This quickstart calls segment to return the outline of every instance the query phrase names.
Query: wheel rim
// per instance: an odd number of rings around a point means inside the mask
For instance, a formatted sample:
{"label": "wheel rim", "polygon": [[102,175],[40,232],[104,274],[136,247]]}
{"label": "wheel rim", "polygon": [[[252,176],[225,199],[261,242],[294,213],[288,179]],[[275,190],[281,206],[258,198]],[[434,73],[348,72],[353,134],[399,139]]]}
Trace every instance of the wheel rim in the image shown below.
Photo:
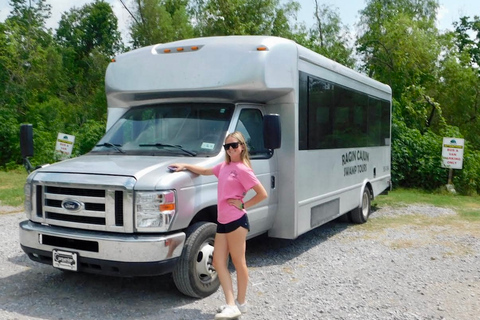
{"label": "wheel rim", "polygon": [[365,192],[363,193],[362,204],[362,214],[365,219],[367,219],[369,214],[369,200],[370,200],[367,192]]}
{"label": "wheel rim", "polygon": [[217,274],[213,266],[213,253],[214,249],[213,244],[213,240],[207,241],[203,243],[198,253],[196,261],[196,270],[198,278],[203,282],[210,282],[216,278]]}

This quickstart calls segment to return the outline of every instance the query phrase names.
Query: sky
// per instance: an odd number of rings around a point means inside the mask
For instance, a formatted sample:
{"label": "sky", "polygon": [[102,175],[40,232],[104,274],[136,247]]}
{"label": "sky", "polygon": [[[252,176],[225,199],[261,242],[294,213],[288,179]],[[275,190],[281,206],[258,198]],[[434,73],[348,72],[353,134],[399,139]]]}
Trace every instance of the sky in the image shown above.
{"label": "sky", "polygon": [[[437,27],[442,31],[449,29],[453,30],[452,23],[459,20],[459,18],[466,15],[472,17],[476,15],[480,17],[480,2],[477,0],[439,0],[440,8],[437,14]],[[343,24],[347,25],[351,28],[353,28],[355,23],[357,23],[359,19],[359,11],[365,8],[366,0],[317,0],[319,5],[325,4],[338,9],[337,11]],[[299,20],[304,21],[308,27],[314,24],[313,12],[315,4],[315,0],[297,0],[301,5],[302,7],[299,14]]]}
{"label": "sky", "polygon": [[[466,16],[480,16],[480,0],[439,0],[440,8],[437,17],[437,27],[442,31],[449,29],[453,29],[452,23],[459,20],[460,17]],[[342,24],[349,26],[351,32],[355,33],[354,26],[359,17],[359,11],[365,7],[365,0],[317,0],[319,5],[325,4],[338,10]],[[47,27],[56,29],[62,13],[73,7],[81,8],[84,4],[93,2],[93,0],[46,0],[52,7],[52,17],[48,22]],[[128,36],[127,27],[129,23],[129,14],[124,8],[119,0],[106,0],[111,4],[119,22],[119,26],[125,41]],[[296,0],[302,5],[298,15],[298,21],[304,21],[307,27],[311,27],[314,23],[313,11],[315,4],[315,0]],[[0,21],[4,21],[9,14],[10,8],[8,4],[9,0],[0,0]],[[128,5],[132,0],[123,0]],[[287,0],[281,0],[282,3]]]}

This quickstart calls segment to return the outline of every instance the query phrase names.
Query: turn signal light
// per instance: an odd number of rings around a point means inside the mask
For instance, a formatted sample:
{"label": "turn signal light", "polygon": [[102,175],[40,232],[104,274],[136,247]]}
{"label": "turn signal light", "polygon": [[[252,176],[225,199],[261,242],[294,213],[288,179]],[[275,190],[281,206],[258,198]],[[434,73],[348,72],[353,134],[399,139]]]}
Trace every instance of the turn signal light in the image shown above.
{"label": "turn signal light", "polygon": [[173,203],[170,203],[166,204],[161,204],[159,207],[160,211],[171,211],[175,210],[175,204]]}

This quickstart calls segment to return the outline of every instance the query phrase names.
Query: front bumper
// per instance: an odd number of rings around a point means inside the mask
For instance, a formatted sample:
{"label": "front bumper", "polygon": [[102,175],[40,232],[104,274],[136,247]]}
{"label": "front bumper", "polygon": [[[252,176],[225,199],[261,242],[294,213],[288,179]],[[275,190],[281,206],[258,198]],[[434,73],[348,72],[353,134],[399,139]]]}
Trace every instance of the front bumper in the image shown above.
{"label": "front bumper", "polygon": [[171,272],[178,258],[182,252],[186,235],[182,232],[167,235],[147,234],[126,234],[74,229],[44,225],[24,220],[20,225],[20,245],[29,258],[35,261],[52,265],[52,250],[57,249],[78,253],[78,271],[91,273],[120,276],[137,276],[158,275]]}

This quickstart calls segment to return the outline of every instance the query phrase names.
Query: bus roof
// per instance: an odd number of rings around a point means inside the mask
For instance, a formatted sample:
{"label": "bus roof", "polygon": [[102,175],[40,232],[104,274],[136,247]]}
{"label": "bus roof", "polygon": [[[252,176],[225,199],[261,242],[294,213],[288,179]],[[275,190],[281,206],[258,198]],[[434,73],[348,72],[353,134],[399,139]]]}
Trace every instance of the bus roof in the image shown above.
{"label": "bus roof", "polygon": [[118,102],[124,101],[126,107],[134,101],[182,97],[206,97],[238,101],[243,100],[255,102],[264,102],[287,93],[293,89],[296,77],[297,56],[296,45],[293,41],[275,37],[255,36],[227,36],[189,39],[163,44],[159,44],[131,51],[120,55],[107,67],[106,80],[107,97],[114,99],[118,108]]}
{"label": "bus roof", "polygon": [[192,98],[199,97],[229,101],[265,102],[285,95],[298,87],[299,61],[305,61],[336,72],[360,82],[369,84],[387,92],[389,87],[341,65],[297,44],[293,41],[283,38],[268,36],[224,36],[187,39],[163,44],[158,44],[134,50],[117,56],[107,69],[105,83],[109,107],[128,107],[167,98]]}

